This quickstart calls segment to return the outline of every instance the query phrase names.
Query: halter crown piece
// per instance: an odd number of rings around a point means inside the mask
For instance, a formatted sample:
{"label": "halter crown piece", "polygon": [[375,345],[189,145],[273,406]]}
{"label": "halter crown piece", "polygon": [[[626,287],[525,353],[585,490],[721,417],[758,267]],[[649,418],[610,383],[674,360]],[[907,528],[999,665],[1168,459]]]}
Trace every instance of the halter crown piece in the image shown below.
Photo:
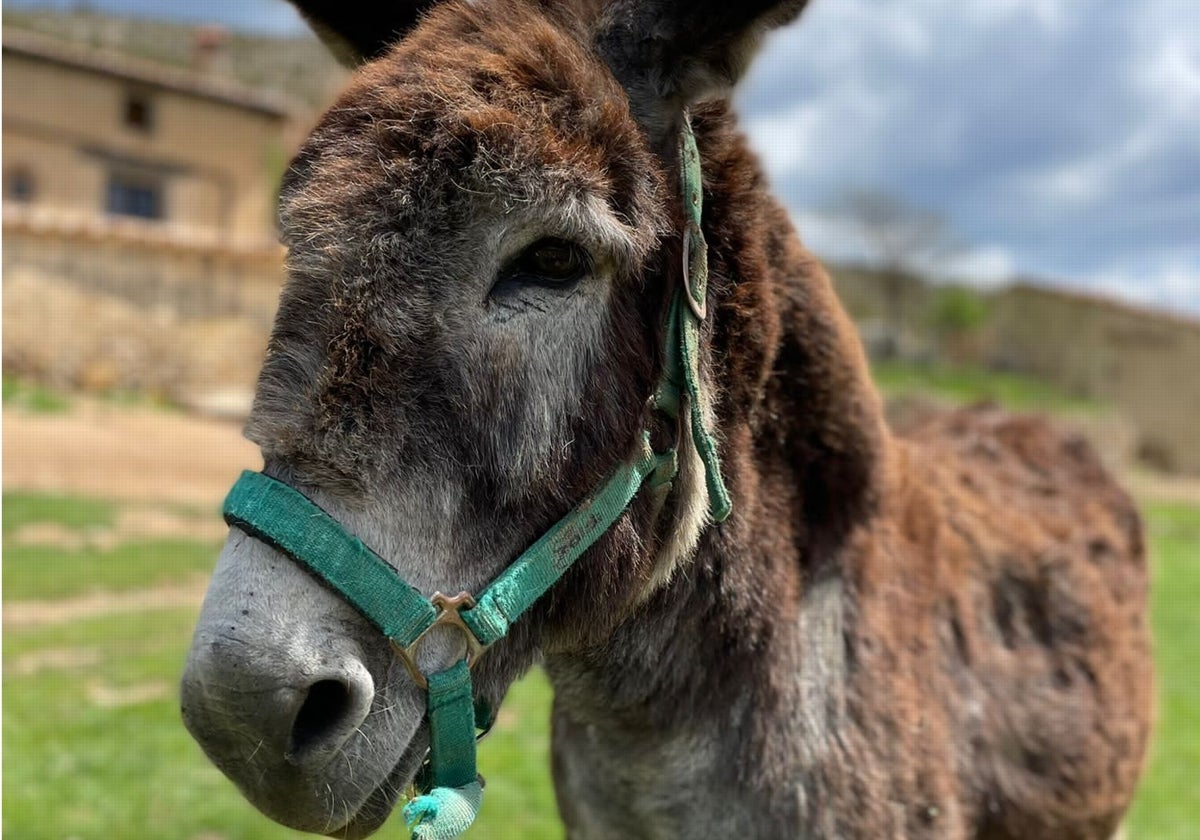
{"label": "halter crown piece", "polygon": [[[419,794],[404,807],[404,817],[416,840],[452,840],[468,830],[481,805],[482,785],[476,769],[476,743],[494,722],[494,711],[475,705],[470,670],[484,650],[506,635],[510,626],[534,603],[615,523],[644,485],[666,492],[679,470],[675,449],[654,453],[648,429],[643,431],[633,456],[617,465],[613,474],[515,560],[475,598],[465,593],[451,598],[437,592],[428,599],[402,579],[391,566],[298,491],[261,473],[244,471],[224,503],[224,520],[289,556],[335,589],[387,637],[419,687],[426,689],[430,742],[429,762],[416,781]],[[732,507],[721,473],[715,440],[705,420],[700,393],[699,330],[706,311],[707,249],[701,230],[702,193],[700,157],[690,125],[685,121],[681,138],[681,172],[686,221],[683,246],[685,273],[668,310],[662,375],[655,396],[655,408],[680,423],[682,403],[686,401],[693,442],[705,467],[710,514],[715,522],[725,521]],[[415,656],[424,636],[436,625],[457,627],[467,640],[467,656],[446,670],[424,675]]]}

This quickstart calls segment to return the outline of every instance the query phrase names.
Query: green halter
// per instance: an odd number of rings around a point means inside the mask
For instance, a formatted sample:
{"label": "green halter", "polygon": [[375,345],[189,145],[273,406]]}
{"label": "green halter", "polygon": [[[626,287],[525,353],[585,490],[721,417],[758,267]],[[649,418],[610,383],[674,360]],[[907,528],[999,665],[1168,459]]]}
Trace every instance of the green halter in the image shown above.
{"label": "green halter", "polygon": [[[477,729],[486,733],[494,718],[493,712],[474,705],[470,669],[485,649],[504,637],[513,623],[535,603],[621,516],[643,485],[667,491],[678,470],[675,450],[655,454],[645,430],[631,459],[619,464],[610,477],[515,560],[476,599],[463,592],[452,598],[436,592],[429,600],[403,580],[391,566],[298,491],[263,474],[245,471],[228,495],[223,509],[226,521],[278,549],[325,581],[370,620],[390,641],[418,685],[426,690],[430,737],[429,768],[417,782],[422,794],[408,803],[403,812],[416,840],[451,840],[467,830],[480,807],[482,788],[476,769]],[[681,165],[686,224],[684,235],[684,282],[672,300],[667,318],[664,371],[654,398],[656,408],[678,421],[683,398],[687,401],[693,441],[705,467],[711,517],[718,522],[726,520],[732,506],[721,476],[715,442],[705,420],[700,392],[699,327],[706,314],[707,252],[701,229],[702,192],[700,158],[690,126],[685,123],[681,141]],[[427,675],[418,668],[415,656],[424,636],[436,625],[459,628],[467,642],[467,656],[446,670]]]}

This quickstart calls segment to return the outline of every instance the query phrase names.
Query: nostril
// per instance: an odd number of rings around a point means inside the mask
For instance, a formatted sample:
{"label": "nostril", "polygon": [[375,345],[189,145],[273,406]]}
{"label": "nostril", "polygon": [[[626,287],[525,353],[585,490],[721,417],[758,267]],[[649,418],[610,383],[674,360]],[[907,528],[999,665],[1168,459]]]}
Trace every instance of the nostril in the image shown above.
{"label": "nostril", "polygon": [[355,719],[355,705],[349,687],[341,681],[326,679],[314,683],[310,688],[294,719],[289,747],[289,755],[295,759],[306,760],[336,749],[350,736],[361,721]]}

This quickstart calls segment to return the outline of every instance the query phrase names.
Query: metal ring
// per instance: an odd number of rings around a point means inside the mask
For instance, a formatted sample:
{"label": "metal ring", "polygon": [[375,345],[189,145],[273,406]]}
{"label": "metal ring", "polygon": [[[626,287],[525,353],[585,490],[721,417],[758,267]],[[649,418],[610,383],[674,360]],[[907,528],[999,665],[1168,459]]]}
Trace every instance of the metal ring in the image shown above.
{"label": "metal ring", "polygon": [[430,600],[438,610],[435,620],[427,627],[406,648],[393,639],[389,640],[394,652],[405,666],[416,685],[423,690],[428,690],[428,677],[419,667],[416,656],[419,647],[425,636],[435,628],[441,626],[449,626],[460,630],[465,637],[467,649],[466,660],[468,669],[473,668],[479,658],[486,649],[463,620],[460,614],[461,610],[474,608],[475,600],[467,592],[461,592],[452,598],[436,591]]}

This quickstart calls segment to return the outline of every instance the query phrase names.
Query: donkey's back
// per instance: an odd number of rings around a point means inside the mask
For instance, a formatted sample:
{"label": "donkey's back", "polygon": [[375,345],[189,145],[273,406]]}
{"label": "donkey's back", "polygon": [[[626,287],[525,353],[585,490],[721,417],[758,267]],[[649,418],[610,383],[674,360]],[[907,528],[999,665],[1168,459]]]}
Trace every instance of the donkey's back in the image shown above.
{"label": "donkey's back", "polygon": [[[855,737],[846,742],[855,767],[882,769],[897,794],[879,815],[880,801],[840,812],[893,821],[902,809],[909,836],[955,836],[954,825],[973,827],[971,837],[1096,838],[1114,833],[1134,791],[1149,735],[1152,699],[1152,661],[1146,615],[1147,565],[1140,518],[1128,496],[1112,481],[1086,441],[1056,431],[1044,420],[979,407],[933,417],[906,431],[896,447],[897,466],[880,523],[865,546],[853,579],[858,612],[848,628],[847,643],[856,685],[847,699]],[[858,826],[850,834],[869,836]]]}

